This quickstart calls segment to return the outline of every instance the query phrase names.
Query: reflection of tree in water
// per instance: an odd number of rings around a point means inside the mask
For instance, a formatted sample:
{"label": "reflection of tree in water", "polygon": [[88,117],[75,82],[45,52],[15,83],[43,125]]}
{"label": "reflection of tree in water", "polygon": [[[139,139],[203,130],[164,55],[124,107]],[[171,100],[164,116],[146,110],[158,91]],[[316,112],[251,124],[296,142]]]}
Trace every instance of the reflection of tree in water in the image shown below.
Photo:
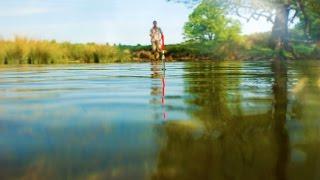
{"label": "reflection of tree in water", "polygon": [[276,156],[277,156],[276,171],[275,176],[279,179],[287,179],[287,169],[289,158],[289,138],[288,133],[286,129],[286,120],[288,100],[287,95],[288,97],[287,88],[287,63],[279,61],[274,61],[272,64],[274,75],[274,83],[273,88],[274,96],[272,122],[274,123],[273,128],[274,126],[276,146],[278,146],[278,150]]}
{"label": "reflection of tree in water", "polygon": [[[290,70],[295,76],[295,81],[291,83],[292,87],[292,93],[291,95],[293,100],[288,109],[290,114],[290,120],[287,125],[290,137],[291,159],[292,163],[289,168],[291,170],[296,173],[290,173],[289,179],[292,177],[298,179],[320,179],[320,174],[319,170],[320,164],[320,151],[319,153],[320,145],[320,128],[319,124],[320,110],[320,87],[317,83],[320,77],[320,61],[299,61],[293,63]],[[296,169],[303,169],[303,173],[302,173]]]}
{"label": "reflection of tree in water", "polygon": [[158,163],[158,168],[153,177],[155,179],[264,179],[277,178],[282,179],[286,179],[286,169],[288,158],[288,148],[289,140],[285,129],[287,98],[287,85],[286,70],[285,66],[277,63],[273,66],[274,78],[274,85],[273,89],[274,97],[274,101],[269,103],[273,105],[273,111],[271,107],[267,113],[261,113],[246,115],[242,113],[241,98],[231,98],[229,93],[236,90],[235,97],[238,97],[241,73],[237,64],[233,64],[230,68],[228,63],[222,62],[216,62],[212,63],[198,63],[190,64],[186,71],[186,91],[195,97],[186,103],[197,106],[192,113],[194,120],[186,122],[187,121],[170,122],[165,125],[165,129],[167,136],[167,142],[160,153]]}

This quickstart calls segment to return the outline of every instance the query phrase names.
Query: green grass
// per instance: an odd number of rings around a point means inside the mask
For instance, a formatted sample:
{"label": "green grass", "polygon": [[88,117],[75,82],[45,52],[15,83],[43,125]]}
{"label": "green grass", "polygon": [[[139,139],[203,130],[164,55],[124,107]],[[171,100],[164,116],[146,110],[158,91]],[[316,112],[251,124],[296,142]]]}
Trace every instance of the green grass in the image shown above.
{"label": "green grass", "polygon": [[16,38],[12,41],[0,40],[0,64],[58,64],[81,63],[104,63],[117,62],[130,61],[130,51],[123,49],[121,49],[116,46],[93,44],[95,43],[83,44],[59,43],[52,41],[45,41],[31,40],[24,38]]}
{"label": "green grass", "polygon": [[297,44],[299,45],[294,45],[294,49],[296,54],[297,54],[299,58],[304,59],[312,59],[316,57],[317,55],[317,51],[320,49],[316,47],[318,46],[313,45],[309,45]]}

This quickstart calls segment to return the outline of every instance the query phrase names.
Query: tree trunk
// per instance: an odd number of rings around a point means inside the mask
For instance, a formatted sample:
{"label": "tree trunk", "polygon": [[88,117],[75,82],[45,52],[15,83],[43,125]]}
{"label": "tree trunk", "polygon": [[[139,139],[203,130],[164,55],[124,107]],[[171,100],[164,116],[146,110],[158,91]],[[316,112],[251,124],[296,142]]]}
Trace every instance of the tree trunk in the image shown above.
{"label": "tree trunk", "polygon": [[277,8],[276,13],[275,21],[272,29],[271,42],[271,46],[277,53],[278,51],[278,58],[282,59],[286,58],[283,53],[285,51],[290,49],[288,41],[289,36],[288,33],[288,22],[289,10],[289,6],[288,4],[284,4],[282,5],[281,5]]}

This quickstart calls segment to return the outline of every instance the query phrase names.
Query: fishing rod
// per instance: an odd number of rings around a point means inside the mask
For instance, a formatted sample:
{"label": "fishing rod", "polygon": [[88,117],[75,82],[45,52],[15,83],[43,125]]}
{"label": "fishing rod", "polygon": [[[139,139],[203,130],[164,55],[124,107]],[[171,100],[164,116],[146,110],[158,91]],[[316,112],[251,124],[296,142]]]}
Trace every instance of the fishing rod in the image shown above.
{"label": "fishing rod", "polygon": [[162,52],[162,56],[161,57],[162,61],[162,65],[163,65],[162,69],[164,72],[164,74],[166,69],[165,62],[165,43],[164,39],[165,41],[163,33],[161,37],[162,41],[162,47],[161,45]]}

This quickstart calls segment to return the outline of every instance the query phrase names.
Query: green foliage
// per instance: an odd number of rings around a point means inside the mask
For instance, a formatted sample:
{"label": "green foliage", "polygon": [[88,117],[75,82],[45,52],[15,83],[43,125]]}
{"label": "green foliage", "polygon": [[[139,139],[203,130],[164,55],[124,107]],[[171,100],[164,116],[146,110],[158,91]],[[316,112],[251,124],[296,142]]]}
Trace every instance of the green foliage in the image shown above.
{"label": "green foliage", "polygon": [[[194,4],[201,3],[211,4],[224,9],[227,14],[232,14],[245,19],[249,21],[252,19],[259,20],[260,18],[264,18],[270,22],[272,22],[274,26],[272,29],[274,37],[269,40],[273,40],[273,46],[270,42],[271,47],[276,48],[275,44],[282,44],[288,51],[290,48],[286,41],[289,37],[287,32],[288,24],[293,21],[296,17],[299,18],[301,26],[305,26],[306,31],[310,31],[313,39],[320,39],[319,36],[320,35],[319,28],[320,23],[319,20],[320,14],[319,7],[320,9],[320,4],[319,0],[294,0],[292,1],[276,0],[213,0],[167,0],[171,1],[194,5]],[[289,16],[294,14],[296,16]],[[277,41],[283,41],[281,42],[275,42]]]}
{"label": "green foliage", "polygon": [[[319,15],[314,12],[310,11],[308,11],[308,16],[310,24],[310,32],[305,32],[308,33],[309,33],[311,39],[316,41],[320,41],[320,13]],[[302,39],[306,39],[305,33],[304,31],[306,26],[308,26],[305,21],[300,21],[295,27],[292,31],[293,33],[293,38],[301,40]],[[304,18],[303,15],[299,15],[301,16],[300,19]]]}
{"label": "green foliage", "polygon": [[131,57],[129,51],[125,49],[121,49],[115,46],[105,45],[100,45],[92,43],[88,44],[57,43],[54,41],[42,41],[30,40],[25,38],[21,38],[17,37],[14,41],[10,41],[0,40],[0,64],[55,64],[78,63],[105,63],[114,62],[129,61]]}
{"label": "green foliage", "polygon": [[310,11],[316,14],[316,15],[320,16],[320,10],[319,12],[320,6],[320,1],[318,0],[304,0],[304,1],[306,5],[309,10]]}
{"label": "green foliage", "polygon": [[305,59],[312,59],[317,58],[317,47],[313,45],[297,44],[299,45],[295,45],[294,47],[296,54],[300,57],[298,58]]}
{"label": "green foliage", "polygon": [[213,40],[218,41],[235,40],[239,39],[240,27],[240,23],[232,20],[226,17],[223,9],[218,7],[216,4],[204,1],[196,7],[192,14],[189,17],[189,21],[185,24],[184,29],[184,34],[187,40],[196,41],[200,42]]}
{"label": "green foliage", "polygon": [[296,45],[295,48],[296,52],[301,53],[299,54],[309,55],[313,52],[313,48],[308,46],[302,45]]}
{"label": "green foliage", "polygon": [[218,60],[236,60],[243,59],[245,48],[242,43],[238,43],[234,41],[214,42],[216,41],[208,41],[204,42],[189,42],[176,45],[173,45],[167,46],[167,56],[172,58],[173,59],[178,59],[182,60],[183,59],[190,60],[195,59],[199,60],[203,59]]}

